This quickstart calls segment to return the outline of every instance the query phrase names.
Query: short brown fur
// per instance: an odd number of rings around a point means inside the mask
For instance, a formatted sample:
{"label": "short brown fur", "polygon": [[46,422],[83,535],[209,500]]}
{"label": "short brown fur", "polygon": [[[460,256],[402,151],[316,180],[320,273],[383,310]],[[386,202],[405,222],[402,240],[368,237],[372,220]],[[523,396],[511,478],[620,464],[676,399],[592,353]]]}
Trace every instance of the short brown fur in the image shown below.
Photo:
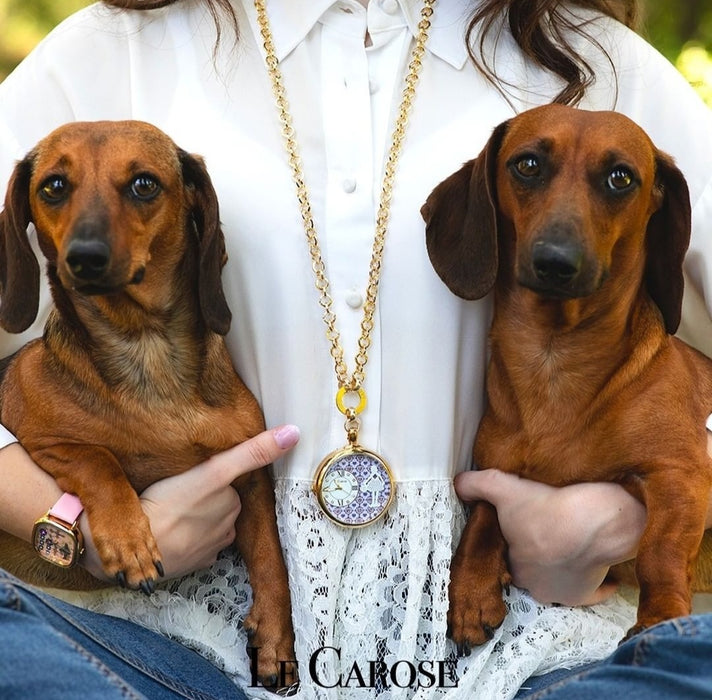
{"label": "short brown fur", "polygon": [[[690,206],[686,181],[668,156],[658,151],[639,127],[622,115],[550,105],[525,112],[498,126],[480,155],[434,189],[423,208],[429,253],[436,271],[453,292],[467,299],[479,299],[495,287],[495,305],[487,383],[488,405],[475,439],[474,460],[479,468],[495,468],[557,486],[584,481],[617,481],[647,506],[648,518],[634,566],[640,591],[637,621],[629,636],[660,621],[691,612],[691,590],[712,591],[712,555],[707,537],[695,571],[709,503],[712,475],[704,421],[712,410],[712,361],[672,336],[680,320],[683,287],[682,262],[690,238]],[[500,589],[510,583],[505,546],[493,506],[475,502],[452,564],[449,621],[452,637],[463,649],[487,641],[506,614]]]}
{"label": "short brown fur", "polygon": [[[0,388],[2,423],[14,432],[35,461],[55,478],[62,489],[79,495],[107,576],[124,578],[128,587],[150,591],[159,576],[161,557],[137,495],[156,480],[184,471],[264,429],[259,405],[234,370],[223,339],[231,320],[219,276],[226,257],[216,195],[202,160],[179,149],[163,132],[143,122],[93,122],[68,124],[46,137],[15,169],[0,218],[0,323],[11,332],[21,332],[33,322],[38,310],[38,266],[25,229],[33,222],[45,257],[55,306],[47,322],[43,338],[29,343],[11,359]],[[294,659],[288,582],[276,525],[274,494],[268,471],[262,468],[235,481],[243,506],[237,522],[237,545],[248,569],[255,602],[245,622],[253,645],[260,647],[260,677],[271,684],[279,670],[279,661]],[[102,585],[78,566],[68,571],[42,562],[28,544],[0,532],[0,564],[31,583],[86,590]],[[95,246],[109,255],[88,272],[75,259],[77,244]]]}

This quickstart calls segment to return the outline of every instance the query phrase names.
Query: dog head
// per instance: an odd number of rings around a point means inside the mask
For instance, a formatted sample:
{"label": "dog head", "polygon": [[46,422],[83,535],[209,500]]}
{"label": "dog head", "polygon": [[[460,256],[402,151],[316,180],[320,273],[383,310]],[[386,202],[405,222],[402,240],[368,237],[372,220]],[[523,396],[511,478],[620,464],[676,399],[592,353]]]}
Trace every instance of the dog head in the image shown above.
{"label": "dog head", "polygon": [[165,133],[143,121],[118,122],[80,122],[64,125],[47,136],[17,165],[9,183],[4,209],[0,215],[0,324],[10,332],[22,332],[34,321],[38,310],[39,268],[26,236],[29,223],[35,224],[41,249],[64,288],[88,295],[113,295],[134,285],[141,285],[153,260],[176,258],[185,250],[187,236],[198,236],[198,289],[201,311],[209,328],[224,335],[230,325],[230,313],[224,298],[219,274],[226,258],[216,195],[202,160],[179,149]]}
{"label": "dog head", "polygon": [[645,132],[627,117],[613,112],[592,112],[556,105],[549,105],[529,110],[498,126],[479,156],[436,187],[421,210],[426,223],[426,240],[431,261],[437,273],[454,293],[469,300],[483,297],[494,285],[498,274],[505,284],[519,284],[546,298],[563,300],[584,298],[596,293],[609,278],[620,277],[642,265],[644,284],[662,313],[668,332],[675,332],[680,320],[683,288],[682,262],[689,243],[691,215],[687,182],[668,156],[656,149]]}

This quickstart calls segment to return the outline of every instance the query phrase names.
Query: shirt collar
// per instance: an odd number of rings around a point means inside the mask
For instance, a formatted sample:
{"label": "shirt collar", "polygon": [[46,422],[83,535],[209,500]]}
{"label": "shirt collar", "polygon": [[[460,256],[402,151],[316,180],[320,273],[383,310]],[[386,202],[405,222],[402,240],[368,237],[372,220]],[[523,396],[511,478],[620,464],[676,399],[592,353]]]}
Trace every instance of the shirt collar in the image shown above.
{"label": "shirt collar", "polygon": [[[301,42],[314,27],[324,13],[334,5],[351,5],[347,0],[268,0],[267,6],[277,57],[281,61]],[[470,0],[440,0],[435,6],[426,50],[458,69],[462,68],[468,58],[464,38],[468,16],[473,4]],[[413,36],[417,36],[422,0],[397,0]],[[249,19],[256,36],[260,33],[252,0],[243,0]]]}

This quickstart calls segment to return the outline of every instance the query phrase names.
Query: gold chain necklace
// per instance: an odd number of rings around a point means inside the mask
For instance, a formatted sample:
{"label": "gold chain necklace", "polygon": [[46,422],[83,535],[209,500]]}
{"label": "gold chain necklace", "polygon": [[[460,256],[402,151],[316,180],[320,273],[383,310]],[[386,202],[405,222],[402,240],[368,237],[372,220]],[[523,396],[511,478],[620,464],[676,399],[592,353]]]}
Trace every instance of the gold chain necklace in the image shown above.
{"label": "gold chain necklace", "polygon": [[[385,513],[394,495],[395,485],[390,469],[382,457],[358,445],[359,415],[366,407],[366,394],[363,386],[373,323],[395,175],[419,76],[435,0],[424,0],[415,44],[404,83],[403,94],[385,167],[376,225],[362,320],[354,371],[349,375],[340,341],[326,270],[318,240],[295,137],[295,133],[265,5],[265,0],[254,1],[266,56],[265,61],[271,81],[307,241],[324,321],[339,387],[336,396],[337,409],[346,417],[347,446],[328,455],[318,466],[314,486],[320,505],[328,517],[343,526],[360,527],[375,521]],[[348,395],[356,405],[345,405]]]}

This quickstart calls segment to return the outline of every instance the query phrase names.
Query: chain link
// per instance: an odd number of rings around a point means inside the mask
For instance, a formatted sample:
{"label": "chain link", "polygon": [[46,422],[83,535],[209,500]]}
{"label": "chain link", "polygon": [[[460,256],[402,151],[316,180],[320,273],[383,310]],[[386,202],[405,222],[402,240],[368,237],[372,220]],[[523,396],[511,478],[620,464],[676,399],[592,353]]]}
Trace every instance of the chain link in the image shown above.
{"label": "chain link", "polygon": [[[331,344],[330,353],[333,359],[339,387],[358,392],[364,383],[379,284],[386,236],[397,164],[401,153],[409,115],[415,95],[435,0],[424,0],[416,43],[413,49],[399,109],[385,166],[380,200],[377,214],[374,241],[364,304],[364,310],[354,370],[350,377],[345,360],[330,293],[330,285],[317,236],[286,94],[265,7],[265,0],[254,1],[266,56],[266,64],[279,114],[279,119],[294,183],[315,276],[315,285],[319,295],[319,303],[324,311],[322,318],[326,327],[326,335]],[[347,424],[354,420],[347,416]]]}

